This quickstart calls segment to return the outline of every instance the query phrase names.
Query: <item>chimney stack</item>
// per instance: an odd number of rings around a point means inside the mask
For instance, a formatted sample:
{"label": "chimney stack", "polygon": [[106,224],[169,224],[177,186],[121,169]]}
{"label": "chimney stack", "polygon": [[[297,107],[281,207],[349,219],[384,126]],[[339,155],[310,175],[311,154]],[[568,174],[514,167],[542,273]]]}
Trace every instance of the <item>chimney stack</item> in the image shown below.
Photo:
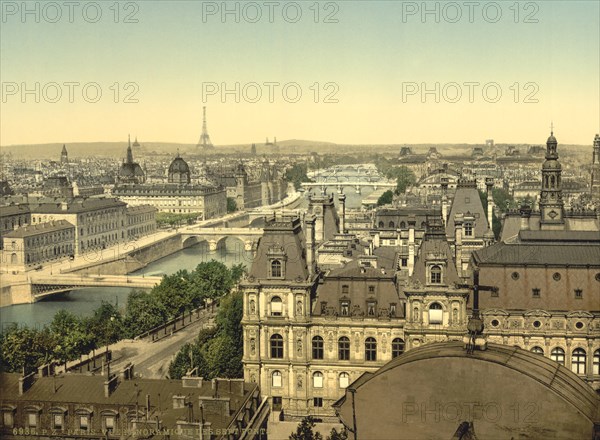
{"label": "chimney stack", "polygon": [[446,225],[448,213],[448,200],[447,196],[448,182],[448,178],[442,178],[441,181],[442,195],[442,199],[441,203],[442,207],[442,213],[443,223],[445,227]]}
{"label": "chimney stack", "polygon": [[412,276],[414,270],[415,256],[415,232],[416,218],[412,217],[408,219],[409,234],[408,239],[408,249],[409,253],[408,262],[408,276]]}
{"label": "chimney stack", "polygon": [[529,230],[529,221],[531,214],[532,210],[531,207],[524,203],[523,203],[520,208],[521,220],[520,230]]}
{"label": "chimney stack", "polygon": [[455,261],[457,269],[458,275],[462,277],[462,241],[463,219],[463,215],[464,214],[460,213],[456,215],[454,220],[455,224]]}
{"label": "chimney stack", "polygon": [[311,215],[306,217],[305,223],[307,231],[307,257],[306,255],[308,270],[310,276],[314,275],[315,271],[315,227],[316,217],[313,215]]}
{"label": "chimney stack", "polygon": [[487,215],[488,225],[491,230],[493,226],[493,205],[494,207],[493,194],[492,190],[494,183],[494,179],[489,177],[485,179],[487,199]]}
{"label": "chimney stack", "polygon": [[346,206],[345,208],[346,195],[342,193],[338,195],[338,199],[340,203],[340,209],[341,213],[340,218],[340,233],[345,234],[346,232]]}

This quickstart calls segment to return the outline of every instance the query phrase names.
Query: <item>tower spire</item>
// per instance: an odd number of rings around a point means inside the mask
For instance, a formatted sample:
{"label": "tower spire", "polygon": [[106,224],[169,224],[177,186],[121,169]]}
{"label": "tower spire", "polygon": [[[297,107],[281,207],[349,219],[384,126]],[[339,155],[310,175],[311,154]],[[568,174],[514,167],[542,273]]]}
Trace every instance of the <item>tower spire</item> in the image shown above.
{"label": "tower spire", "polygon": [[205,149],[212,149],[213,145],[210,139],[210,137],[207,130],[206,113],[206,106],[203,106],[203,118],[202,131],[197,147]]}
{"label": "tower spire", "polygon": [[133,163],[133,156],[131,146],[130,134],[128,137],[128,139],[127,158],[126,163],[130,163],[129,164]]}

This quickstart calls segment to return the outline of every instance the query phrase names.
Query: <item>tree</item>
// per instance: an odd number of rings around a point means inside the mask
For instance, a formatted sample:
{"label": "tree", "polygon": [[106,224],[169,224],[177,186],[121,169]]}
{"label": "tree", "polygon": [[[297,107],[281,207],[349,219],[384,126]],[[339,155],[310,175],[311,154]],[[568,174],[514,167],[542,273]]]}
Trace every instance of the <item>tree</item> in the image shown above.
{"label": "tree", "polygon": [[378,198],[377,203],[377,205],[380,206],[388,204],[391,204],[393,200],[393,191],[389,190],[385,192]]}
{"label": "tree", "polygon": [[97,346],[102,346],[114,343],[119,340],[124,336],[123,319],[119,311],[116,306],[108,302],[102,301],[101,306],[95,310],[93,316],[86,320],[85,324],[89,330],[89,334],[94,336],[95,344]]}
{"label": "tree", "polygon": [[233,286],[234,282],[230,270],[223,263],[212,260],[209,262],[201,262],[192,273],[190,279],[194,289],[201,293],[206,298],[216,299],[228,293]]}
{"label": "tree", "polygon": [[296,190],[297,190],[301,187],[301,183],[306,182],[310,182],[312,181],[307,175],[308,168],[306,164],[302,163],[295,163],[292,167],[287,169],[284,175],[284,179],[289,182],[293,183]]}
{"label": "tree", "polygon": [[21,328],[14,326],[5,332],[2,339],[1,350],[1,355],[4,369],[9,372],[21,372],[24,368],[26,373],[34,371],[37,367],[50,360],[54,355],[53,350],[55,343],[48,329],[40,331],[26,327]]}
{"label": "tree", "polygon": [[307,416],[300,422],[295,433],[293,433],[289,436],[289,440],[322,440],[323,438],[320,433],[312,431],[316,424],[312,416]]}
{"label": "tree", "polygon": [[235,199],[231,197],[227,197],[227,212],[229,213],[237,211],[237,205]]}
{"label": "tree", "polygon": [[134,337],[162,324],[168,320],[168,315],[164,304],[159,301],[156,295],[137,289],[130,293],[128,298],[124,323],[128,337]]}
{"label": "tree", "polygon": [[348,434],[345,428],[338,432],[335,428],[332,428],[330,435],[325,439],[328,440],[347,440],[348,438]]}

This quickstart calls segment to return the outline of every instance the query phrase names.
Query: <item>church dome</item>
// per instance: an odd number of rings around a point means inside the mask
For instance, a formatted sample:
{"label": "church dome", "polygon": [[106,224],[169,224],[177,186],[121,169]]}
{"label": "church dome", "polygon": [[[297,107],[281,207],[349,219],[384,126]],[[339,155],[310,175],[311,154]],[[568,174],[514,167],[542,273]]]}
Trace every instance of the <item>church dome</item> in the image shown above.
{"label": "church dome", "polygon": [[191,174],[190,169],[186,161],[177,154],[176,158],[172,162],[169,167],[168,172],[168,183],[189,184],[191,181]]}
{"label": "church dome", "polygon": [[547,144],[557,144],[557,140],[553,134],[553,132],[551,132],[551,134],[547,140]]}
{"label": "church dome", "polygon": [[562,168],[561,164],[556,160],[546,160],[542,166],[543,169],[548,170],[561,170]]}

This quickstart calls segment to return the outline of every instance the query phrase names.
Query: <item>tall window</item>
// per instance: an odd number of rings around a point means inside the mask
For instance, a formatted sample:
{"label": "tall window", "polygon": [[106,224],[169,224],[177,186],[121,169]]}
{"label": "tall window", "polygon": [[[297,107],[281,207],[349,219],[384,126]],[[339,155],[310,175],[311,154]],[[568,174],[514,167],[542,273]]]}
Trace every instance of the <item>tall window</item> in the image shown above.
{"label": "tall window", "polygon": [[349,384],[349,374],[344,372],[341,372],[339,376],[339,387],[342,388],[347,388]]}
{"label": "tall window", "polygon": [[398,357],[399,356],[404,352],[405,347],[405,343],[403,339],[399,338],[395,338],[392,342],[392,358]]}
{"label": "tall window", "polygon": [[350,302],[348,301],[341,301],[341,316],[349,316],[349,312]]}
{"label": "tall window", "polygon": [[349,286],[347,285],[343,285],[342,288],[342,294],[348,294],[349,292]]}
{"label": "tall window", "polygon": [[312,338],[312,358],[315,359],[323,359],[324,355],[324,343],[323,338],[319,336],[316,336]]}
{"label": "tall window", "polygon": [[565,364],[565,353],[563,349],[559,347],[555,347],[557,348],[552,349],[550,357],[552,360],[564,366]]}
{"label": "tall window", "polygon": [[376,316],[376,304],[374,301],[371,301],[367,302],[367,315],[372,317],[375,316]]}
{"label": "tall window", "polygon": [[273,260],[271,263],[271,277],[277,278],[281,278],[282,276],[282,265],[281,261],[277,260]]}
{"label": "tall window", "polygon": [[282,375],[280,371],[278,370],[272,372],[272,387],[281,387],[282,385]]}
{"label": "tall window", "polygon": [[593,363],[592,368],[593,366],[592,373],[594,375],[600,375],[600,349],[599,349],[594,352],[593,357]]}
{"label": "tall window", "polygon": [[388,224],[389,228],[394,228],[395,226],[394,222],[392,221],[391,220]]}
{"label": "tall window", "polygon": [[578,348],[572,352],[572,356],[571,367],[572,371],[577,374],[586,374],[586,353],[584,349]]}
{"label": "tall window", "polygon": [[375,339],[371,337],[370,337],[366,339],[365,344],[365,360],[368,361],[376,361],[377,359],[377,344]]}
{"label": "tall window", "polygon": [[37,427],[38,423],[38,413],[36,412],[29,412],[28,411],[26,420],[27,424],[27,427],[32,428],[33,428]]}
{"label": "tall window", "polygon": [[464,224],[464,228],[465,236],[468,237],[472,237],[473,235],[473,224],[470,222],[465,222]]}
{"label": "tall window", "polygon": [[437,265],[435,265],[431,267],[430,272],[430,282],[433,284],[440,284],[442,279],[441,276],[441,267]]}
{"label": "tall window", "polygon": [[313,387],[316,388],[323,388],[323,374],[320,372],[318,371],[313,374]]}
{"label": "tall window", "polygon": [[276,296],[271,299],[271,315],[274,316],[282,316],[282,301],[280,297]]}
{"label": "tall window", "polygon": [[8,428],[12,428],[14,425],[14,415],[13,411],[3,411],[2,414],[3,427]]}
{"label": "tall window", "polygon": [[541,347],[537,346],[534,346],[530,351],[535,354],[539,354],[544,355],[544,351]]}
{"label": "tall window", "polygon": [[443,311],[442,307],[439,303],[435,302],[437,303],[432,303],[429,308],[429,323],[432,324],[442,324],[443,318]]}
{"label": "tall window", "polygon": [[338,339],[338,359],[341,360],[349,360],[350,358],[350,339],[344,336]]}
{"label": "tall window", "polygon": [[114,415],[106,415],[103,420],[103,423],[104,427],[108,433],[109,435],[113,432],[115,425],[115,421],[116,419]]}
{"label": "tall window", "polygon": [[271,336],[270,340],[271,358],[278,359],[282,359],[284,350],[283,347],[283,338],[280,334],[275,334]]}
{"label": "tall window", "polygon": [[79,418],[79,429],[83,431],[87,431],[89,427],[89,415],[85,414],[87,415],[80,415]]}
{"label": "tall window", "polygon": [[379,228],[383,228],[384,227],[384,223],[383,221],[379,221],[378,226]]}

